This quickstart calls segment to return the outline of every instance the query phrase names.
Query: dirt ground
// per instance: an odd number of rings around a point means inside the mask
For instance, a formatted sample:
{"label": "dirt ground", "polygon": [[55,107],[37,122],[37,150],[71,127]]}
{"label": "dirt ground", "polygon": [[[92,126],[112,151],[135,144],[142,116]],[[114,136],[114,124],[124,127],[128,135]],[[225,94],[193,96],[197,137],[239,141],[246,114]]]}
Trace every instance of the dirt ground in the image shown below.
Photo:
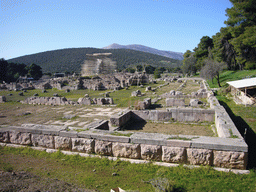
{"label": "dirt ground", "polygon": [[57,179],[42,178],[38,176],[28,172],[23,171],[17,172],[8,172],[0,171],[0,192],[30,192],[55,191],[64,192],[68,191],[73,192],[92,192],[92,190],[83,189],[76,187],[76,186]]}

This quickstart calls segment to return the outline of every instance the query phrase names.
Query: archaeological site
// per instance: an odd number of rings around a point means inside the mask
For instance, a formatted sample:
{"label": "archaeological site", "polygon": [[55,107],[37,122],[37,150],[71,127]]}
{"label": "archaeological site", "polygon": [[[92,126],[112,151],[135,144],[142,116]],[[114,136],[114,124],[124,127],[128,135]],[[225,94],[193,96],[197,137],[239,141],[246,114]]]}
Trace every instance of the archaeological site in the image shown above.
{"label": "archaeological site", "polygon": [[[12,114],[3,115],[0,131],[0,141],[2,146],[29,146],[34,149],[43,150],[51,153],[60,150],[66,154],[78,154],[82,156],[107,157],[114,159],[128,160],[139,163],[153,162],[167,166],[176,166],[180,164],[212,166],[216,169],[233,170],[247,170],[248,147],[242,136],[224,108],[218,101],[204,79],[198,78],[182,78],[178,75],[174,76],[166,75],[159,79],[155,79],[144,72],[126,73],[115,73],[115,63],[108,58],[109,54],[94,54],[88,56],[88,60],[83,64],[81,77],[76,75],[61,77],[47,78],[36,81],[25,81],[7,84],[1,84],[0,103],[11,102],[19,103]],[[15,102],[13,98],[18,98]],[[13,116],[8,119],[8,115]]]}

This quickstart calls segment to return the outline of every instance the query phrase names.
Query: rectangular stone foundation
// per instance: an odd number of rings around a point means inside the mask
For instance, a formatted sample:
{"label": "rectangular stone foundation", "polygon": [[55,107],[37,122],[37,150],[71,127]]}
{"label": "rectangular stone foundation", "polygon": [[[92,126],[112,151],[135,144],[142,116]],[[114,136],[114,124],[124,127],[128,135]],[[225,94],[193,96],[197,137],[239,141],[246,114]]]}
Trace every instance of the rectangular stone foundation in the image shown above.
{"label": "rectangular stone foundation", "polygon": [[[60,149],[63,150],[90,154],[94,153],[98,155],[119,157],[123,158],[138,159],[157,161],[161,161],[169,163],[176,163],[196,165],[206,165],[224,168],[241,169],[246,169],[248,154],[248,148],[244,141],[240,139],[234,139],[220,138],[206,137],[192,138],[188,141],[177,140],[173,139],[170,140],[171,136],[161,134],[143,133],[134,133],[131,137],[121,136],[114,136],[100,132],[96,133],[89,130],[83,139],[83,134],[75,138],[73,132],[66,132],[65,136],[59,136],[63,130],[56,130],[52,136],[50,131],[49,134],[37,134],[35,130],[31,129],[26,129],[25,132],[23,127],[8,127],[0,130],[0,141],[3,143],[7,143],[33,146],[56,150]],[[37,127],[37,132],[40,131]]]}

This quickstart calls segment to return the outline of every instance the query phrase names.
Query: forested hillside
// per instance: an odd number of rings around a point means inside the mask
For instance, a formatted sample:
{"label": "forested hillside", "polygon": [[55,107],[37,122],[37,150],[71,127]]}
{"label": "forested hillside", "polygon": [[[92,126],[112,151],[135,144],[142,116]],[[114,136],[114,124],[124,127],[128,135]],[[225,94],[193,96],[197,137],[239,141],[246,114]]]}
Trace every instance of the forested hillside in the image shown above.
{"label": "forested hillside", "polygon": [[118,70],[122,70],[128,67],[139,65],[151,65],[155,67],[162,67],[171,68],[178,67],[182,65],[182,61],[177,60],[157,55],[138,51],[125,49],[110,49],[108,50],[92,48],[68,48],[70,49],[65,49],[49,51],[20,57],[8,60],[8,62],[20,63],[29,64],[35,63],[41,67],[44,73],[51,72],[49,73],[60,72],[80,72],[81,66],[86,58],[86,54],[98,53],[111,52],[112,54],[112,59],[117,62],[117,66]]}

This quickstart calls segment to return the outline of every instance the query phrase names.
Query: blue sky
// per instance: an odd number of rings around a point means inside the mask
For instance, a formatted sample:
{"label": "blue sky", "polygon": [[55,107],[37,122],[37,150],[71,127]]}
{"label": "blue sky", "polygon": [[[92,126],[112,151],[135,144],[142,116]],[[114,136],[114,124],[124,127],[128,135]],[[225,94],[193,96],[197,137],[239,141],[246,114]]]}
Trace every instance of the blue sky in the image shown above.
{"label": "blue sky", "polygon": [[227,18],[225,15],[225,10],[233,5],[227,0],[140,0],[36,0],[1,0],[0,19],[0,58],[8,59],[45,51],[66,48],[89,47],[101,48],[116,43],[124,45],[133,44],[139,44],[162,50],[181,52],[194,49],[204,35],[211,36],[219,32],[220,28],[225,26],[224,22]]}

